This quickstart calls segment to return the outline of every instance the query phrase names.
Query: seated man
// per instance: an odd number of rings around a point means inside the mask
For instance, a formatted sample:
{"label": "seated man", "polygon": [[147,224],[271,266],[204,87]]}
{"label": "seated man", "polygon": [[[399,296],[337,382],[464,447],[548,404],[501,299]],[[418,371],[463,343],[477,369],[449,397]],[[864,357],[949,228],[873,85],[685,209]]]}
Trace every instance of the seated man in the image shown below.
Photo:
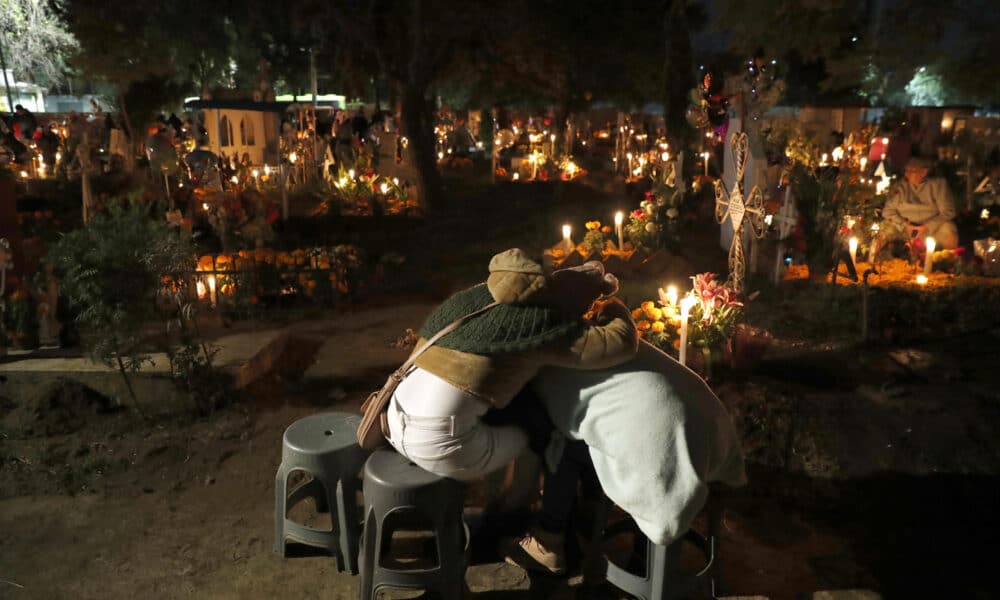
{"label": "seated man", "polygon": [[945,180],[941,178],[927,178],[931,164],[927,159],[913,157],[906,165],[903,180],[893,188],[882,212],[883,218],[907,236],[907,241],[915,237],[934,237],[938,249],[955,249],[958,244],[958,234],[954,220],[956,213],[953,200]]}

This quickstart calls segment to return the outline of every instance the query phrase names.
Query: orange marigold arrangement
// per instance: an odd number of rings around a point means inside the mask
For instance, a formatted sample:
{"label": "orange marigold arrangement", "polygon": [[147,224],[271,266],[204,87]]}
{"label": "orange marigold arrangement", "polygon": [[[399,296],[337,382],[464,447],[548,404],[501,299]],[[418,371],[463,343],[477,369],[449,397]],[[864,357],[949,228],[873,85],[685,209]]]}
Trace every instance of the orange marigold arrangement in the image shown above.
{"label": "orange marigold arrangement", "polygon": [[[733,289],[718,281],[714,273],[703,273],[692,277],[693,285],[687,295],[694,299],[688,318],[688,340],[691,345],[709,351],[719,350],[732,339],[738,323],[742,316],[743,304]],[[671,297],[664,289],[659,288],[659,302],[645,301],[631,313],[642,338],[670,354],[678,356],[682,315],[679,299]]]}

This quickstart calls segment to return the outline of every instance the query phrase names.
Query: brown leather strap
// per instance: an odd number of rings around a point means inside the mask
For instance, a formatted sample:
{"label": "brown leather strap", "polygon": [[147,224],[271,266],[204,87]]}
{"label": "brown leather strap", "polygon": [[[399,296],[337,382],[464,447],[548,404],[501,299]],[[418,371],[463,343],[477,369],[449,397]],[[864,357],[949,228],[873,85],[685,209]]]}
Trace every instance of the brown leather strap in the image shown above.
{"label": "brown leather strap", "polygon": [[413,352],[407,360],[391,376],[401,381],[405,374],[420,355],[441,338],[457,329],[468,320],[479,315],[500,304],[499,302],[494,302],[484,307],[466,315],[448,325],[440,330],[430,338],[426,342],[423,346]]}

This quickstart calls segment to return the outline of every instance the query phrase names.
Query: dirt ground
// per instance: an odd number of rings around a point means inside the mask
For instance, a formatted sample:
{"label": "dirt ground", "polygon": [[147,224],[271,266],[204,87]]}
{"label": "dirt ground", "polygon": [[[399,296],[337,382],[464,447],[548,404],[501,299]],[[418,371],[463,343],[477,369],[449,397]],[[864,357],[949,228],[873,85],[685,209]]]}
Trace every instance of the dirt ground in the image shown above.
{"label": "dirt ground", "polygon": [[[1000,373],[996,368],[997,332],[981,333],[918,347],[869,349],[778,347],[754,374],[725,373],[716,388],[743,435],[750,471],[750,486],[727,493],[720,565],[728,594],[798,599],[818,590],[868,588],[887,598],[1000,598],[1000,586],[991,575],[1000,522],[1000,442]],[[282,559],[273,554],[273,489],[283,429],[300,417],[326,410],[356,411],[366,394],[382,383],[388,370],[382,365],[339,378],[269,377],[254,384],[234,403],[207,416],[176,413],[147,421],[81,389],[67,389],[55,396],[41,389],[31,398],[6,398],[0,382],[0,599],[247,598],[356,598],[357,578],[336,572],[336,561],[323,555]],[[324,335],[327,344],[301,364],[358,348],[395,357],[387,345],[403,333],[399,320],[364,317],[366,311],[385,310],[384,300],[294,325]],[[470,572],[470,585],[482,598],[573,597],[567,581],[533,580],[488,556]],[[439,295],[467,282],[471,268],[445,253],[416,255],[404,266],[411,279],[432,279]],[[483,265],[492,248],[507,246],[496,239],[476,241],[469,220],[442,220],[436,232],[408,231],[406,244],[460,226],[470,254]],[[537,234],[509,222],[496,224],[504,241]],[[562,207],[543,206],[545,227],[560,222]],[[720,251],[707,256],[695,250],[687,256],[692,263],[725,259]],[[401,297],[400,314],[416,310]],[[497,212],[478,215],[488,222]],[[521,198],[521,208],[536,200]]]}

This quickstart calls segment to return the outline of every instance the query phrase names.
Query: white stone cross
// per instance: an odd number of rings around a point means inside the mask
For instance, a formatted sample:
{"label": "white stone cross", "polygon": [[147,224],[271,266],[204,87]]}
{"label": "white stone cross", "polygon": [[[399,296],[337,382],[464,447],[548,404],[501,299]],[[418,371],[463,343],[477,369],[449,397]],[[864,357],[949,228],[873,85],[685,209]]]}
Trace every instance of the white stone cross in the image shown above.
{"label": "white stone cross", "polygon": [[732,151],[736,174],[732,191],[727,191],[720,179],[714,182],[716,201],[716,219],[722,225],[728,216],[733,230],[733,238],[730,247],[728,264],[730,286],[738,293],[742,293],[746,267],[744,245],[744,223],[749,222],[752,234],[758,238],[764,237],[765,229],[765,215],[763,195],[758,185],[754,185],[749,194],[744,195],[744,176],[749,154],[747,133],[743,132],[733,133],[731,140]]}

